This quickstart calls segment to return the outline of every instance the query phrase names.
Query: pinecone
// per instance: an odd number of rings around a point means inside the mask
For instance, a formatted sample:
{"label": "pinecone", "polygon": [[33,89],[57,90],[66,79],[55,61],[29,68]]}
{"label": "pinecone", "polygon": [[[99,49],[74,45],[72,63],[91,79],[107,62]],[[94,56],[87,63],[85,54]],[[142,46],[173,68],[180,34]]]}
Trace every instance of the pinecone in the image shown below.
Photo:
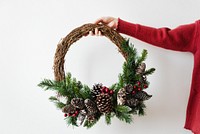
{"label": "pinecone", "polygon": [[111,98],[109,94],[105,93],[101,93],[103,94],[99,94],[96,99],[97,106],[98,110],[102,113],[107,113],[111,112],[112,108],[111,102]]}
{"label": "pinecone", "polygon": [[153,95],[148,95],[147,93],[143,91],[140,91],[136,93],[133,97],[137,99],[142,101],[150,99],[152,96]]}
{"label": "pinecone", "polygon": [[92,93],[92,98],[95,99],[97,98],[95,97],[101,93],[102,84],[100,83],[101,84],[97,84],[93,85],[93,87],[91,91]]}
{"label": "pinecone", "polygon": [[76,112],[76,108],[72,105],[68,105],[64,107],[63,106],[62,111],[64,113],[75,113]]}
{"label": "pinecone", "polygon": [[132,93],[133,89],[134,91],[133,85],[129,84],[124,87],[126,91],[128,94]]}
{"label": "pinecone", "polygon": [[84,102],[87,109],[88,113],[93,114],[97,113],[97,108],[95,102],[91,101],[93,100],[88,99],[87,98]]}
{"label": "pinecone", "polygon": [[146,68],[146,64],[145,63],[141,63],[138,67],[136,71],[136,74],[143,74]]}
{"label": "pinecone", "polygon": [[138,102],[139,103],[138,99],[132,98],[126,101],[126,105],[130,107],[134,107],[137,106]]}
{"label": "pinecone", "polygon": [[85,107],[84,102],[82,98],[73,98],[71,101],[71,105],[72,105],[77,108],[81,110]]}
{"label": "pinecone", "polygon": [[95,115],[96,114],[87,114],[87,120],[90,122],[94,122],[96,120]]}
{"label": "pinecone", "polygon": [[139,79],[140,82],[144,84],[146,83],[147,79],[146,75],[141,75],[141,77]]}
{"label": "pinecone", "polygon": [[77,125],[80,126],[82,125],[83,121],[84,121],[87,114],[85,110],[81,110],[77,118]]}
{"label": "pinecone", "polygon": [[127,89],[123,88],[119,90],[117,94],[117,101],[118,105],[124,105],[126,101],[126,90]]}

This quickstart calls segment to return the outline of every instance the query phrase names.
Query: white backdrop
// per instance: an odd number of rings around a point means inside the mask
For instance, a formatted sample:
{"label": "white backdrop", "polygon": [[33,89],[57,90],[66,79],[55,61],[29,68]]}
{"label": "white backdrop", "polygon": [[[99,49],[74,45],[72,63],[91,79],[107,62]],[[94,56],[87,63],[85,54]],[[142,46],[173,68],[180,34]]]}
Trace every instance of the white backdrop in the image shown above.
{"label": "white backdrop", "polygon": [[[151,84],[148,90],[149,94],[153,94],[153,98],[146,102],[147,107],[146,111],[147,115],[143,117],[134,116],[134,123],[129,125],[121,122],[117,119],[112,120],[112,125],[107,126],[102,118],[93,129],[87,130],[81,127],[77,128],[67,127],[64,120],[63,113],[55,108],[55,106],[47,99],[53,92],[45,92],[36,85],[44,78],[48,78],[53,79],[53,72],[52,68],[55,49],[58,42],[61,38],[65,36],[73,29],[85,23],[92,22],[102,16],[110,16],[119,17],[125,20],[132,22],[155,27],[162,27],[164,26],[174,28],[181,24],[191,23],[200,18],[200,0],[139,0],[98,0],[100,1],[91,0],[0,0],[0,87],[1,91],[0,96],[0,134],[65,134],[69,133],[84,134],[107,134],[112,133],[121,134],[125,133],[144,134],[192,134],[191,132],[184,129],[185,115],[191,81],[191,77],[193,65],[193,54],[170,51],[151,46],[145,43],[124,35],[124,37],[129,37],[140,53],[144,49],[148,50],[149,54],[146,61],[147,67],[155,67],[157,70],[153,75],[148,77]],[[76,45],[72,46],[66,58],[66,70],[71,72],[74,77],[91,86],[95,83],[101,82],[106,85],[110,85],[116,82],[118,74],[121,72],[121,66],[123,63],[123,57],[118,53],[116,48],[109,40],[104,37],[94,37],[88,36],[75,43]]]}

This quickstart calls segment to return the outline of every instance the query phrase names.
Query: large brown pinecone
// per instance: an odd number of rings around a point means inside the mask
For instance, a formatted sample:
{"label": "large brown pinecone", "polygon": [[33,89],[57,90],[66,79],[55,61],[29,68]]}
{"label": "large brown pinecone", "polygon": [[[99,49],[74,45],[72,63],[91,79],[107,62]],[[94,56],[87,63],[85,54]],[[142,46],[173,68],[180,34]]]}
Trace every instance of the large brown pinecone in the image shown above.
{"label": "large brown pinecone", "polygon": [[110,95],[106,93],[102,93],[102,94],[97,95],[96,102],[98,110],[102,113],[107,113],[111,112],[112,108],[111,99]]}

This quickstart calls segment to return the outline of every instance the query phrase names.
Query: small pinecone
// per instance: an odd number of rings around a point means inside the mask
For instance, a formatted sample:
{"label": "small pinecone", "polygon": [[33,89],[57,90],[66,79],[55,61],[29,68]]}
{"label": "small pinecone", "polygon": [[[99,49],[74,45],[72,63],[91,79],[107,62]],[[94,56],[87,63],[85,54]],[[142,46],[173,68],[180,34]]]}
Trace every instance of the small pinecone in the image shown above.
{"label": "small pinecone", "polygon": [[63,113],[75,113],[76,112],[76,108],[72,105],[70,105],[63,107],[62,110]]}
{"label": "small pinecone", "polygon": [[128,94],[132,93],[133,89],[133,86],[130,84],[129,84],[124,87],[126,91]]}
{"label": "small pinecone", "polygon": [[102,84],[96,84],[94,85],[93,86],[93,87],[91,91],[92,93],[92,98],[96,99],[96,96],[100,94],[101,92]]}
{"label": "small pinecone", "polygon": [[145,84],[147,80],[147,79],[146,75],[141,75],[140,79],[138,80],[142,83]]}
{"label": "small pinecone", "polygon": [[152,96],[153,95],[148,95],[147,93],[143,91],[141,91],[137,92],[134,96],[134,98],[138,99],[142,101],[150,99]]}
{"label": "small pinecone", "polygon": [[119,90],[117,94],[117,104],[120,105],[124,105],[126,101],[126,90],[127,89],[123,88]]}
{"label": "small pinecone", "polygon": [[146,68],[146,64],[145,63],[141,63],[138,67],[136,71],[136,74],[143,74]]}
{"label": "small pinecone", "polygon": [[95,102],[91,101],[93,100],[88,99],[87,98],[84,102],[87,109],[88,113],[93,114],[97,113],[97,108]]}
{"label": "small pinecone", "polygon": [[81,98],[73,98],[71,101],[71,105],[72,105],[77,108],[82,110],[85,106],[84,103],[83,99]]}
{"label": "small pinecone", "polygon": [[90,122],[94,122],[96,120],[95,115],[96,114],[87,114],[87,120]]}
{"label": "small pinecone", "polygon": [[112,108],[111,102],[111,98],[109,94],[105,93],[106,94],[103,93],[99,95],[98,94],[96,101],[98,110],[102,113],[107,113],[111,112]]}
{"label": "small pinecone", "polygon": [[84,121],[87,114],[85,110],[80,110],[80,113],[78,114],[77,121],[77,125],[80,126],[81,126]]}
{"label": "small pinecone", "polygon": [[127,106],[133,107],[137,106],[138,102],[139,103],[138,99],[132,98],[126,101],[126,103]]}

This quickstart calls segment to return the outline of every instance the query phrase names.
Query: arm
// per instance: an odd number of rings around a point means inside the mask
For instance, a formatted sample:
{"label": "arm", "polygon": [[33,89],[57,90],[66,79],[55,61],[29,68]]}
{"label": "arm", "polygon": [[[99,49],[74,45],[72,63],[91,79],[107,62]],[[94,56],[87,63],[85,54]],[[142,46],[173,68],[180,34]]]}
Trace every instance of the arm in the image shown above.
{"label": "arm", "polygon": [[195,50],[194,43],[195,31],[196,31],[195,27],[196,27],[195,23],[190,24],[186,25],[183,25],[171,30],[172,29],[166,28],[154,28],[131,23],[118,19],[118,26],[117,30],[121,33],[122,33],[126,34],[143,41],[151,44],[155,46],[162,47],[162,48],[174,50],[179,51],[187,51],[194,52]]}

